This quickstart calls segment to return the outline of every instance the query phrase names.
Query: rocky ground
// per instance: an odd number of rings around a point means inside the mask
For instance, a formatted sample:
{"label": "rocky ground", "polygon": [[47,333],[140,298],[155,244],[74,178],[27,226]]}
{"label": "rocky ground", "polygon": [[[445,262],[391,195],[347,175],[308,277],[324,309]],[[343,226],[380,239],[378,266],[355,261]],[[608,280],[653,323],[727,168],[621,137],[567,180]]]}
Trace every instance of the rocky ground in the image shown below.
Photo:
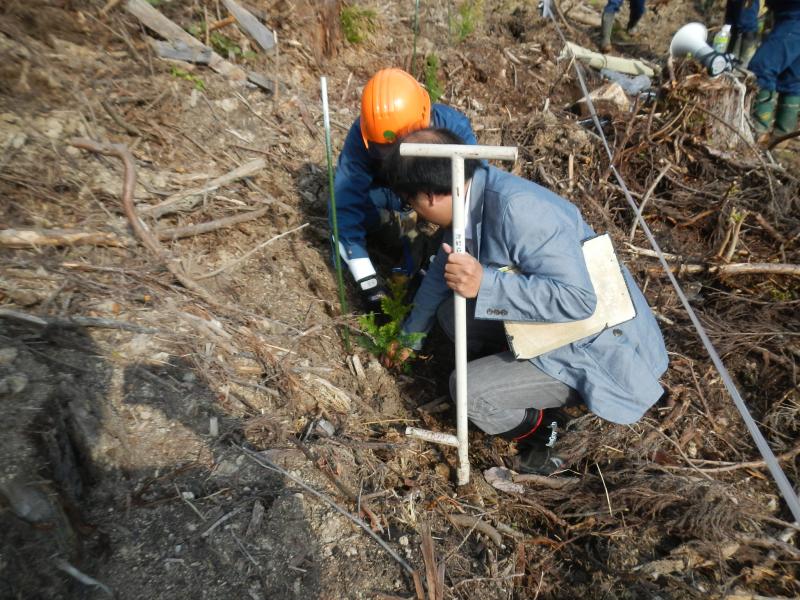
{"label": "rocky ground", "polygon": [[[477,598],[786,598],[798,596],[796,527],[667,279],[633,221],[599,138],[574,104],[581,92],[556,30],[528,1],[421,2],[415,50],[413,3],[254,0],[247,5],[277,33],[278,49],[264,53],[234,25],[204,28],[227,17],[225,2],[152,0],[153,7],[238,65],[265,77],[271,90],[237,83],[207,67],[159,59],[147,39],[159,37],[125,9],[129,2],[9,1],[0,6],[0,236],[0,397],[3,421],[0,443],[0,596],[11,598]],[[357,337],[357,319],[341,313],[328,257],[327,182],[318,77],[328,76],[335,151],[358,112],[359,90],[375,70],[394,64],[410,69],[471,118],[480,143],[518,145],[521,155],[513,170],[556,190],[576,203],[598,231],[609,231],[659,317],[671,355],[668,402],[631,427],[615,426],[579,411],[564,442],[570,458],[569,472],[502,491],[483,476],[512,452],[506,443],[471,431],[472,484],[455,486],[455,452],[406,439],[408,423],[450,432],[454,415],[444,401],[453,358],[437,332],[409,375],[388,371],[364,349],[342,339],[345,326]],[[640,38],[617,37],[616,52],[654,63],[657,101],[636,103],[628,113],[605,105],[600,115],[614,150],[614,161],[658,239],[787,474],[797,481],[798,429],[798,276],[800,230],[795,139],[768,152],[723,123],[736,84],[710,80],[688,61],[664,70],[670,37],[680,25],[694,19],[719,24],[722,7],[654,2]],[[75,146],[76,136],[126,145],[136,172],[130,200],[160,241],[158,249],[140,243],[123,208],[123,162]],[[560,2],[563,33],[577,44],[594,48],[599,4]],[[203,234],[179,229],[231,216],[240,223]],[[343,30],[341,16],[354,8],[371,10]],[[591,90],[603,83],[587,69]],[[236,169],[247,175],[214,181]]]}

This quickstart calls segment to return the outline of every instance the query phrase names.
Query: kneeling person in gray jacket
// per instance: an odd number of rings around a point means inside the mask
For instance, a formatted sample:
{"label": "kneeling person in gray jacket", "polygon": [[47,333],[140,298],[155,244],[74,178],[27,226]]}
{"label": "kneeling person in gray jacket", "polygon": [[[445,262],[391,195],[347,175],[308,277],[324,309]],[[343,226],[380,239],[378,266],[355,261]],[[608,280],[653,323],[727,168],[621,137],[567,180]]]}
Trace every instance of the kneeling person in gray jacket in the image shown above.
{"label": "kneeling person in gray jacket", "polygon": [[[565,322],[588,318],[595,311],[597,300],[583,256],[582,242],[596,235],[573,204],[541,186],[475,160],[465,160],[466,202],[466,255],[451,252],[452,222],[451,164],[449,159],[399,156],[399,143],[385,162],[384,171],[390,188],[423,218],[446,229],[445,240],[414,298],[414,306],[402,329],[407,333],[427,333],[437,319],[448,336],[454,338],[453,290],[467,298],[467,344],[470,354],[482,357],[468,363],[468,418],[483,431],[518,442],[519,457],[514,467],[523,472],[550,473],[563,466],[554,444],[565,421],[559,407],[582,402],[595,414],[614,423],[627,424],[637,421],[665,393],[658,380],[667,369],[668,359],[662,335],[647,302],[627,269],[622,269],[637,313],[633,319],[529,360],[517,360],[507,345],[502,321]],[[407,135],[401,142],[462,144],[460,137],[445,129],[424,129]],[[452,394],[455,390],[455,375],[450,380]],[[506,272],[509,266],[515,267],[517,274]]]}

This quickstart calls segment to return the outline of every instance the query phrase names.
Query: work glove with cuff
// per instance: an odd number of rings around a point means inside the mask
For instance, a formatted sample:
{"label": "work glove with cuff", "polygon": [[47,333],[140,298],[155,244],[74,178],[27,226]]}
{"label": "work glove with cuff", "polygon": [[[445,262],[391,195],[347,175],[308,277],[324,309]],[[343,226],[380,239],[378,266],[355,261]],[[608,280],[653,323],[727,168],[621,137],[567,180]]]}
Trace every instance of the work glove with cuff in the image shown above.
{"label": "work glove with cuff", "polygon": [[363,307],[366,312],[372,312],[376,314],[382,314],[381,300],[389,295],[386,287],[380,280],[377,275],[373,274],[357,281],[356,283],[358,287]]}

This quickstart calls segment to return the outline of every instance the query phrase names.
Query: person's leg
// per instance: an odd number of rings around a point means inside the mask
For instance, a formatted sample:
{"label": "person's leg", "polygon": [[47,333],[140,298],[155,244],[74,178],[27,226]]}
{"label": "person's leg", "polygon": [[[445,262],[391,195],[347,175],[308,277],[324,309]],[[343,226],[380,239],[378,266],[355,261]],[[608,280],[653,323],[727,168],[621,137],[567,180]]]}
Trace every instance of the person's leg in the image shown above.
{"label": "person's leg", "polygon": [[740,32],[745,33],[752,33],[754,34],[758,32],[758,19],[760,8],[760,0],[752,0],[749,5],[745,2],[741,10],[737,21],[734,21]]}
{"label": "person's leg", "polygon": [[[779,75],[776,84],[776,90],[779,94],[775,118],[775,133],[782,135],[794,132],[797,128],[798,116],[800,109],[800,19],[793,19],[787,24],[786,41],[786,46],[793,48],[794,59]],[[791,54],[787,59],[791,58]]]}
{"label": "person's leg", "polygon": [[750,63],[750,70],[755,74],[759,90],[753,106],[753,116],[757,131],[763,133],[769,130],[774,119],[774,113],[778,95],[777,90],[778,80],[785,71],[789,70],[788,76],[782,77],[781,82],[788,95],[793,88],[792,81],[796,62],[800,57],[800,19],[782,19],[777,14],[775,26],[756,52]]}
{"label": "person's leg", "polygon": [[[525,422],[529,409],[541,410],[560,407],[579,402],[580,398],[575,390],[546,374],[527,360],[516,360],[512,352],[504,352],[483,357],[468,363],[467,374],[468,404],[468,417],[475,425],[488,434],[502,435],[514,432]],[[451,394],[455,394],[455,372],[450,377]],[[527,432],[522,432],[512,437],[518,437]]]}
{"label": "person's leg", "polygon": [[[516,360],[511,352],[503,352],[469,362],[467,371],[468,417],[474,424],[487,433],[497,435],[509,441],[516,442],[518,454],[511,461],[512,467],[519,472],[542,474],[550,474],[562,468],[564,463],[557,451],[556,444],[569,418],[560,408],[578,403],[582,400],[576,391],[546,374],[527,360]],[[450,378],[451,395],[455,394],[455,373]]]}
{"label": "person's leg", "polygon": [[621,7],[622,3],[622,0],[609,0],[602,15],[601,26],[601,37],[599,46],[601,52],[608,52],[612,49],[611,44],[611,38],[615,16]]}
{"label": "person's leg", "polygon": [[630,0],[630,13],[628,23],[626,29],[627,32],[632,35],[636,33],[637,27],[645,12],[645,0]]}

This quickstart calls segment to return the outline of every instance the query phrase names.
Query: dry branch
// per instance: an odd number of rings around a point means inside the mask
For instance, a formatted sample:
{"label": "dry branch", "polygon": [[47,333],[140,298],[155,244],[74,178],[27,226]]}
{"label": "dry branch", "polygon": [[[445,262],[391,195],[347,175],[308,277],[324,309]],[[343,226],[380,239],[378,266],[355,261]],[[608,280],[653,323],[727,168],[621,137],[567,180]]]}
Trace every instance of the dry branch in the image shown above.
{"label": "dry branch", "polygon": [[178,261],[168,256],[158,242],[149,229],[139,217],[133,203],[133,196],[136,180],[135,164],[132,156],[126,145],[120,144],[101,143],[85,138],[74,138],[69,141],[72,146],[101,154],[115,156],[121,159],[124,165],[124,181],[122,199],[124,212],[128,218],[135,233],[145,246],[162,262],[181,284],[214,306],[220,304],[209,293],[190,277],[185,274]]}
{"label": "dry branch", "polygon": [[49,229],[29,230],[8,229],[0,231],[0,247],[13,248],[33,248],[45,246],[65,246],[86,245],[124,247],[130,245],[129,240],[122,239],[114,233],[71,230],[67,229]]}
{"label": "dry branch", "polygon": [[157,231],[157,235],[160,240],[180,239],[206,233],[245,222],[257,219],[263,216],[269,211],[269,207],[265,207],[257,210],[194,225],[182,227],[167,228]]}
{"label": "dry branch", "polygon": [[[664,253],[665,259],[669,262],[678,262],[682,263],[671,268],[672,272],[680,274],[689,273],[701,273],[705,272],[725,276],[761,274],[778,275],[786,275],[800,277],[800,265],[781,263],[739,263],[716,265],[692,263],[688,264],[684,263],[682,257],[672,254]],[[626,244],[632,253],[657,259],[658,254],[652,250],[636,247],[630,244]]]}
{"label": "dry branch", "polygon": [[453,524],[462,527],[467,527],[472,528],[486,535],[498,548],[502,547],[502,538],[499,532],[490,524],[478,517],[470,515],[464,515],[448,514],[447,517]]}
{"label": "dry branch", "polygon": [[183,210],[188,210],[192,208],[201,200],[202,196],[238,179],[250,176],[264,168],[266,164],[264,160],[259,158],[250,161],[223,175],[212,180],[203,186],[186,190],[172,195],[157,205],[142,207],[142,212],[149,214],[156,218]]}

